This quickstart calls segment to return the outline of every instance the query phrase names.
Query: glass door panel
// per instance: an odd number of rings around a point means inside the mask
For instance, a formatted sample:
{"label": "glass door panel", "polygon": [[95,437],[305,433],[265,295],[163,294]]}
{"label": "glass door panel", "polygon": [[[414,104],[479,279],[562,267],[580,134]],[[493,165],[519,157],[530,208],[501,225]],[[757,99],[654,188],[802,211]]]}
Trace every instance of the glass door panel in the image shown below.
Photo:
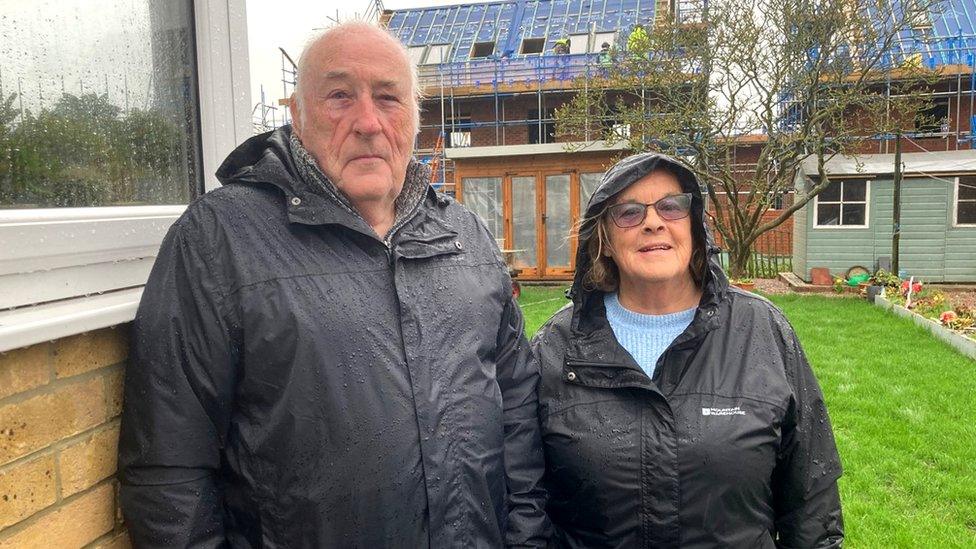
{"label": "glass door panel", "polygon": [[604,175],[601,171],[596,173],[581,173],[579,176],[579,192],[580,196],[579,209],[579,214],[581,218],[585,216],[587,206],[590,198],[599,186]]}
{"label": "glass door panel", "polygon": [[563,271],[571,269],[571,257],[570,238],[571,228],[570,185],[571,179],[569,174],[545,175],[545,217],[547,274],[553,274],[553,271]]}
{"label": "glass door panel", "polygon": [[518,268],[538,268],[537,247],[537,235],[536,176],[512,176],[512,183],[512,247],[515,251],[513,259],[514,266]]}
{"label": "glass door panel", "polygon": [[471,210],[480,216],[495,239],[501,244],[504,237],[503,226],[502,177],[485,177],[481,178],[465,177],[462,182],[463,203]]}

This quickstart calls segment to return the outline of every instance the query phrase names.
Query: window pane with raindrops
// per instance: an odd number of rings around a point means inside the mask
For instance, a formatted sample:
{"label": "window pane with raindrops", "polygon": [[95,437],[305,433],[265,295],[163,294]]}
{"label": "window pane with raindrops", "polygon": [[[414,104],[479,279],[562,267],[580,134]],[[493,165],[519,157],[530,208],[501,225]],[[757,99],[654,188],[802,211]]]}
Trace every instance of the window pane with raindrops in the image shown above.
{"label": "window pane with raindrops", "polygon": [[23,2],[0,0],[0,208],[34,208],[185,204],[201,186],[199,123],[191,0],[34,0]]}

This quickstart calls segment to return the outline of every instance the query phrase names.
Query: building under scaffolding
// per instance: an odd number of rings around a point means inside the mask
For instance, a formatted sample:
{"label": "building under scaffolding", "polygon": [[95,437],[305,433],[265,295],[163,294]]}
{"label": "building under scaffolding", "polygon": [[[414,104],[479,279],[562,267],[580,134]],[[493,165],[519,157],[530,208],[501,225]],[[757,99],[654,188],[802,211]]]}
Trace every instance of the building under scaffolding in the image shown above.
{"label": "building under scaffolding", "polygon": [[[418,156],[433,166],[435,186],[456,195],[484,219],[525,279],[567,278],[573,271],[575,243],[568,235],[593,189],[622,147],[609,147],[599,138],[609,121],[595,120],[592,135],[583,135],[583,145],[569,153],[565,143],[556,143],[554,112],[580,89],[607,72],[608,51],[623,51],[636,24],[650,27],[668,17],[684,23],[700,23],[708,0],[508,0],[498,2],[384,11],[380,21],[408,46],[426,96],[417,144]],[[903,33],[896,49],[886,62],[896,66],[914,62],[939,71],[943,78],[931,90],[931,104],[906,150],[949,151],[972,148],[973,107],[976,84],[976,33],[974,0],[947,0],[945,9],[917,28]],[[803,114],[794,110],[788,94],[781,101],[784,123]],[[888,152],[890,140],[881,137],[874,152]],[[792,248],[791,240],[778,247]]]}

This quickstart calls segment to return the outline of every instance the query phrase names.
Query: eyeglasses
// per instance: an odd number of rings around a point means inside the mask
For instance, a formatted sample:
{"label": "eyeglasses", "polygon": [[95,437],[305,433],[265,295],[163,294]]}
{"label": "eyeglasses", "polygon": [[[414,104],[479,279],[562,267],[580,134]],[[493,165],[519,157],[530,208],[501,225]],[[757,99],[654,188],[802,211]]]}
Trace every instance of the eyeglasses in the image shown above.
{"label": "eyeglasses", "polygon": [[648,208],[653,207],[659,217],[670,222],[684,218],[689,215],[692,202],[692,193],[681,193],[664,197],[653,203],[646,204],[631,202],[626,202],[613,205],[608,208],[608,213],[614,224],[620,228],[629,228],[637,226],[643,223],[646,217]]}

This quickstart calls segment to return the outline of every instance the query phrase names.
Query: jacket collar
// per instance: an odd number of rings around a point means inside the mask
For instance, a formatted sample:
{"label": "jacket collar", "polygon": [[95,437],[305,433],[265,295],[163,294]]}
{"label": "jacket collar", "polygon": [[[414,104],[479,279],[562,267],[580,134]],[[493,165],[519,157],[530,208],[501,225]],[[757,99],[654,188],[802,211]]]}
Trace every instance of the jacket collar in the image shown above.
{"label": "jacket collar", "polygon": [[[322,173],[312,161],[312,169],[303,163],[303,154],[312,160],[306,151],[293,149],[292,127],[287,125],[271,131],[249,138],[228,156],[217,171],[218,179],[224,184],[249,184],[274,186],[281,192],[289,222],[309,225],[340,225],[375,238],[375,232],[323,174],[318,178],[313,175]],[[422,201],[437,194],[429,186],[429,169],[415,160],[411,160],[402,192],[397,202],[398,214],[393,230],[405,224],[409,215],[415,215]]]}

